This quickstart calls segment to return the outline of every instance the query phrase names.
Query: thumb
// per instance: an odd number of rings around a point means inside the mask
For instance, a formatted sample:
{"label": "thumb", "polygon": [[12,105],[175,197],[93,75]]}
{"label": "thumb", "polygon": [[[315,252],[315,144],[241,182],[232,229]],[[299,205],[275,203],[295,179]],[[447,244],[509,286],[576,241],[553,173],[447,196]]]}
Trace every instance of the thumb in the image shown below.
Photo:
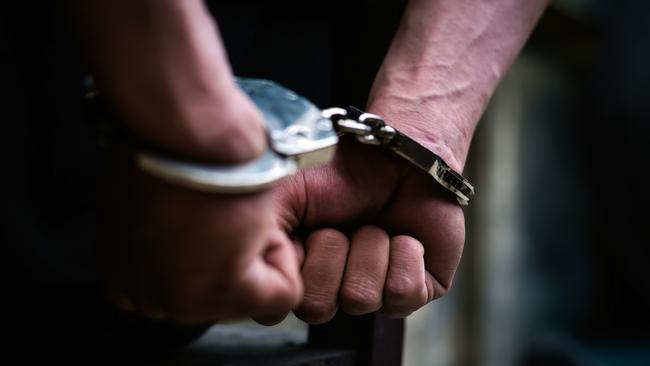
{"label": "thumb", "polygon": [[309,228],[325,226],[337,226],[349,224],[357,220],[373,217],[384,207],[396,187],[402,171],[400,165],[396,164],[393,157],[388,157],[379,150],[346,141],[342,141],[339,145],[333,161],[329,164],[302,171],[281,183],[274,191],[277,217],[279,217],[281,226],[288,233],[300,226]]}
{"label": "thumb", "polygon": [[267,140],[263,115],[248,96],[235,85],[233,81],[221,86],[219,91],[201,94],[187,92],[177,97],[178,101],[171,107],[163,108],[151,101],[136,101],[124,106],[127,126],[134,133],[149,144],[163,148],[167,152],[187,159],[226,164],[245,162],[253,159],[262,154],[266,147]]}
{"label": "thumb", "polygon": [[239,88],[233,85],[227,102],[219,106],[212,106],[213,110],[206,114],[212,117],[205,121],[205,125],[198,129],[199,137],[206,138],[203,145],[206,150],[204,154],[212,160],[228,163],[244,162],[256,158],[264,152],[267,142],[264,119],[263,115],[248,96],[243,93]]}

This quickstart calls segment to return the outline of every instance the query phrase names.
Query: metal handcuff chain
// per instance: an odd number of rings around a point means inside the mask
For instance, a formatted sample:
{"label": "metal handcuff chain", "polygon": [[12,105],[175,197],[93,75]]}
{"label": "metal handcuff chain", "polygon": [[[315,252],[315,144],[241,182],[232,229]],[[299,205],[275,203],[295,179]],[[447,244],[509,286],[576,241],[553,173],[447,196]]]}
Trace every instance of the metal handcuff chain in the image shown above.
{"label": "metal handcuff chain", "polygon": [[355,136],[358,142],[365,144],[379,146],[389,149],[432,177],[435,181],[453,194],[462,206],[467,206],[475,192],[474,186],[464,177],[449,167],[443,159],[406,135],[386,124],[382,117],[374,114],[366,113],[353,107],[345,108],[332,108],[324,110],[323,114],[332,120],[338,131],[343,134],[351,134]]}
{"label": "metal handcuff chain", "polygon": [[321,111],[306,99],[275,83],[267,80],[238,78],[237,82],[263,113],[269,138],[269,148],[262,156],[250,162],[238,165],[226,166],[182,161],[142,151],[135,152],[136,163],[143,170],[166,181],[193,189],[218,193],[250,193],[266,189],[283,178],[308,167],[325,164],[331,161],[340,135],[353,135],[361,143],[388,149],[407,160],[430,176],[439,184],[454,195],[462,206],[468,205],[474,193],[474,187],[468,180],[448,166],[442,158],[386,123],[380,116],[363,112],[355,108],[329,108]]}

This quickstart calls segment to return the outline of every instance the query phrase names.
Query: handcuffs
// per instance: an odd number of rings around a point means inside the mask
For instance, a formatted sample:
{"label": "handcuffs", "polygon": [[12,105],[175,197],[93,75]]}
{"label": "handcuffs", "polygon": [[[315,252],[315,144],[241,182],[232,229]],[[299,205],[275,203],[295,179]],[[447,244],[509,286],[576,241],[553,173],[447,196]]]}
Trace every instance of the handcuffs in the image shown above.
{"label": "handcuffs", "polygon": [[353,135],[360,143],[378,146],[390,150],[407,160],[430,176],[445,189],[452,193],[461,205],[467,206],[474,194],[474,187],[466,178],[453,170],[437,155],[386,123],[380,116],[363,112],[355,108],[332,108],[321,110],[305,98],[273,82],[265,80],[237,78],[238,85],[254,102],[263,114],[269,139],[268,148],[258,159],[239,165],[218,165],[184,161],[140,150],[134,152],[136,164],[144,171],[163,180],[189,188],[208,192],[223,193],[247,193],[263,190],[299,170],[327,163],[332,159],[340,135]]}

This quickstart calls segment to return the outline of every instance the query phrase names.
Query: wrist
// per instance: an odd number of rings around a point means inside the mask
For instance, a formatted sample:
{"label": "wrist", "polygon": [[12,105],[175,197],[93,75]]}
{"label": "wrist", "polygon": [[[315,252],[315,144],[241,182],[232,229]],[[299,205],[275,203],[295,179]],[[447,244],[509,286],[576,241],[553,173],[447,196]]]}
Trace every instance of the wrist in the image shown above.
{"label": "wrist", "polygon": [[107,106],[115,112],[111,112],[134,139],[165,155],[173,156],[185,160],[195,160],[216,163],[237,163],[251,160],[262,154],[266,147],[266,135],[262,116],[253,104],[234,83],[229,87],[221,87],[203,91],[177,90],[163,81],[149,91],[139,94],[129,93],[125,94],[110,88],[106,90]]}
{"label": "wrist", "polygon": [[103,2],[91,6],[81,1],[75,2],[73,6],[98,86],[129,130],[139,139],[162,151],[188,159],[225,163],[235,163],[254,159],[264,151],[266,143],[262,117],[252,104],[236,86],[215,23],[200,0],[182,1]]}
{"label": "wrist", "polygon": [[[386,123],[385,119],[378,115],[361,111],[353,107],[348,107],[347,109],[333,108],[322,113],[334,116],[332,120],[340,134],[351,134],[359,143],[368,145],[379,146],[392,152],[403,159],[402,163],[409,162],[409,164],[404,165],[395,160],[395,167],[413,167],[431,177],[441,186],[454,195],[458,202],[463,206],[467,206],[474,195],[474,187],[461,173],[461,167],[454,155],[454,151],[447,149],[448,144],[440,144],[435,140],[427,140],[432,148],[428,148],[395,127],[400,124]],[[439,155],[445,155],[449,164]],[[413,171],[407,168],[408,173]]]}
{"label": "wrist", "polygon": [[380,93],[374,92],[370,96],[367,108],[370,113],[376,114],[384,118],[386,122],[439,156],[455,171],[462,173],[476,123],[470,119],[468,112],[451,101],[440,100],[428,101],[426,96],[384,90]]}

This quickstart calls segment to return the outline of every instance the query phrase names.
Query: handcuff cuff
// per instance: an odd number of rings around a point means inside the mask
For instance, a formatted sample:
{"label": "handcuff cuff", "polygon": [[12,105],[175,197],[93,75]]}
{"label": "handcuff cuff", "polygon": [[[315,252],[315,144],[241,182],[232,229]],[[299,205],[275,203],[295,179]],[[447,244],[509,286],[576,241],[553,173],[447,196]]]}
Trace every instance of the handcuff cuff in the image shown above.
{"label": "handcuff cuff", "polygon": [[174,184],[201,191],[219,193],[248,193],[263,190],[299,170],[331,162],[340,135],[353,135],[360,143],[377,146],[394,152],[430,176],[440,185],[453,194],[459,203],[464,206],[468,205],[474,194],[474,187],[467,179],[447,165],[442,158],[386,123],[380,116],[364,112],[352,107],[319,109],[307,99],[271,81],[257,79],[237,78],[238,85],[253,101],[263,114],[269,139],[268,148],[262,155],[254,160],[238,165],[218,165],[184,161],[141,150],[134,151],[135,162],[145,172]]}

